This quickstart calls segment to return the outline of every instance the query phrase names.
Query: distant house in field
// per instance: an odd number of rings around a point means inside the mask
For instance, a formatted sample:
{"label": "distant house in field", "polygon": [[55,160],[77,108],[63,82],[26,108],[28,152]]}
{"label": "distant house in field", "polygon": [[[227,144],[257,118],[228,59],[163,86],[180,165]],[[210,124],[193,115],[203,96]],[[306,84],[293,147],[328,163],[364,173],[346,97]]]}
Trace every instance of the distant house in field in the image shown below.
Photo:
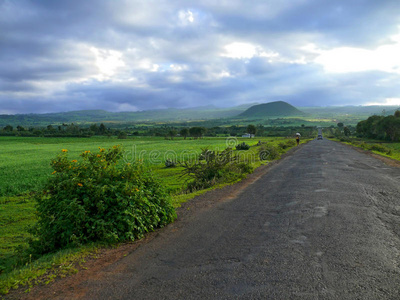
{"label": "distant house in field", "polygon": [[253,134],[246,133],[242,135],[242,137],[247,138],[253,138],[256,136]]}

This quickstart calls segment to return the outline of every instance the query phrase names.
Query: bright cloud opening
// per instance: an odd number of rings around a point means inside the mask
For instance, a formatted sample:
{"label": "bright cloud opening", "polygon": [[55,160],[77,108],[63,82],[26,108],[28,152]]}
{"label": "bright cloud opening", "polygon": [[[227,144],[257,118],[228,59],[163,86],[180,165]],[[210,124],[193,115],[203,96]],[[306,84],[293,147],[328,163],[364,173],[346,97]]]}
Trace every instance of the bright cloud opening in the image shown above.
{"label": "bright cloud opening", "polygon": [[125,66],[125,64],[122,58],[122,53],[118,51],[112,50],[107,50],[99,49],[91,46],[90,51],[95,55],[96,61],[96,65],[99,70],[99,74],[94,77],[100,80],[106,80],[113,76],[118,68]]}
{"label": "bright cloud opening", "polygon": [[359,48],[343,47],[321,52],[320,56],[316,58],[315,62],[322,65],[327,72],[336,73],[358,72],[369,71],[373,70],[400,74],[400,35],[391,36],[392,43],[381,46],[374,50],[370,50]]}
{"label": "bright cloud opening", "polygon": [[364,105],[370,106],[374,105],[389,106],[400,106],[400,98],[386,98],[384,101],[380,102],[373,102],[367,103]]}
{"label": "bright cloud opening", "polygon": [[183,24],[181,25],[187,25],[194,22],[195,20],[194,15],[192,11],[188,10],[185,11],[181,10],[178,15],[181,23]]}
{"label": "bright cloud opening", "polygon": [[222,54],[222,56],[226,57],[243,59],[244,58],[250,58],[254,57],[257,53],[257,47],[253,45],[248,43],[235,42],[225,46],[225,53]]}

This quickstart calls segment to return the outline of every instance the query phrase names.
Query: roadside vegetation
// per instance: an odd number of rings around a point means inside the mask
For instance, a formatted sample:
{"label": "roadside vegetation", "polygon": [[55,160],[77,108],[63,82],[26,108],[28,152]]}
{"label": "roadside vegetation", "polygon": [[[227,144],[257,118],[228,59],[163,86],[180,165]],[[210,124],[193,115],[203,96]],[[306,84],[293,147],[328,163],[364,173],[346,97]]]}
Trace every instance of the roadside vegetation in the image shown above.
{"label": "roadside vegetation", "polygon": [[[96,255],[96,249],[105,245],[113,245],[142,237],[146,233],[175,220],[175,210],[183,202],[207,190],[236,182],[250,173],[257,167],[279,157],[295,145],[294,140],[283,138],[201,138],[174,136],[174,140],[154,137],[132,137],[122,140],[115,137],[57,138],[2,137],[3,152],[0,163],[2,168],[0,186],[0,293],[7,293],[10,289],[25,285],[30,286],[36,283],[48,283],[57,276],[63,276],[75,272],[88,255]],[[244,149],[236,149],[236,145],[245,143]]]}
{"label": "roadside vegetation", "polygon": [[339,122],[337,127],[334,131],[330,128],[325,129],[325,135],[338,141],[358,147],[371,152],[398,160],[400,160],[400,111],[398,110],[394,112],[394,114],[389,116],[375,115],[369,117],[365,120],[359,122],[356,127],[348,127]]}

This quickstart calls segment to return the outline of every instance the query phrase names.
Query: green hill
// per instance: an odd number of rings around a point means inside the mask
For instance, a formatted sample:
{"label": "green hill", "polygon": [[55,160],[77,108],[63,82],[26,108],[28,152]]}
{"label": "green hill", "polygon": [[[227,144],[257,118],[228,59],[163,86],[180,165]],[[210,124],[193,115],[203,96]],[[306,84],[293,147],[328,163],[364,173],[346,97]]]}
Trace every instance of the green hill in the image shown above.
{"label": "green hill", "polygon": [[281,101],[277,101],[275,102],[265,103],[263,104],[255,105],[249,108],[245,111],[237,116],[239,118],[255,118],[276,117],[299,116],[303,116],[306,114],[293,106],[285,102]]}

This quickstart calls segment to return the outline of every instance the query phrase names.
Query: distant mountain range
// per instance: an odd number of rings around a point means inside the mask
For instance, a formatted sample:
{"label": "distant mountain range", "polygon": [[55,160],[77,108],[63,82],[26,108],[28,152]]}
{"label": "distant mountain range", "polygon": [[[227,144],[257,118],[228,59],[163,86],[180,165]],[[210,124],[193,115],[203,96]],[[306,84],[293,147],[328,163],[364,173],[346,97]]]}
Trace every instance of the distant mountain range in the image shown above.
{"label": "distant mountain range", "polygon": [[276,117],[300,116],[305,116],[306,114],[288,103],[281,101],[277,101],[275,102],[265,103],[252,106],[242,113],[237,116],[239,118],[255,118]]}
{"label": "distant mountain range", "polygon": [[112,123],[143,122],[155,122],[178,121],[205,120],[228,118],[236,116],[244,111],[248,108],[259,103],[252,103],[228,108],[220,108],[213,106],[208,106],[183,109],[172,108],[166,109],[151,110],[132,112],[111,112],[103,110],[88,110],[40,114],[27,114],[5,115],[0,115],[0,128],[7,125],[18,126],[16,125],[27,126],[42,126],[66,123],[84,123],[103,122]]}
{"label": "distant mountain range", "polygon": [[206,106],[193,108],[179,109],[175,108],[132,112],[110,112],[103,110],[88,110],[40,114],[30,114],[0,115],[0,128],[7,125],[16,126],[39,126],[56,125],[64,123],[77,123],[81,124],[100,123],[130,123],[153,122],[179,122],[222,119],[230,119],[234,120],[241,119],[269,119],[285,117],[296,117],[329,118],[336,119],[347,115],[358,116],[358,121],[374,114],[392,114],[400,107],[394,106],[353,106],[331,107],[303,107],[299,109],[283,101],[277,101],[262,104],[256,103],[247,104],[228,108],[220,108],[213,106]]}

